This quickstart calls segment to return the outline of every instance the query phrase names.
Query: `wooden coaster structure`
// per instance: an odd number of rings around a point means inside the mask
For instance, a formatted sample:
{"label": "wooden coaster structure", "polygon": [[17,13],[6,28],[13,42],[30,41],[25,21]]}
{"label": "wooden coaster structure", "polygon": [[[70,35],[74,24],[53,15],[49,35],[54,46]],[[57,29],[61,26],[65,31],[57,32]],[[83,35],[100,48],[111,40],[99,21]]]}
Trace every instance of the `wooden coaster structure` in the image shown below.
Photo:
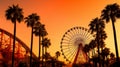
{"label": "wooden coaster structure", "polygon": [[[13,47],[12,49],[13,41],[13,35],[5,30],[0,28],[0,56],[1,54],[0,62],[6,63],[7,65],[11,65],[12,57],[12,51]],[[17,66],[20,61],[26,62],[26,60],[28,64],[29,62],[29,57],[30,49],[29,48],[23,41],[16,37],[15,52],[15,66]],[[37,59],[36,55],[33,53],[33,58]],[[27,55],[27,59],[26,57]]]}

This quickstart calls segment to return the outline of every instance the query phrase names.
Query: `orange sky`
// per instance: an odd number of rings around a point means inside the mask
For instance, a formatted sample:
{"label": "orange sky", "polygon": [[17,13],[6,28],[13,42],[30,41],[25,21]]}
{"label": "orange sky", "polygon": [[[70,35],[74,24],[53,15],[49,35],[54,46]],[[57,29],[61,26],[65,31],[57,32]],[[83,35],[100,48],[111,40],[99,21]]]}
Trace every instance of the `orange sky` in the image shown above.
{"label": "orange sky", "polygon": [[[24,13],[25,17],[32,13],[37,13],[39,16],[40,14],[41,22],[46,25],[46,29],[47,29],[49,35],[48,36],[51,40],[52,45],[50,46],[49,51],[53,57],[56,51],[60,51],[60,42],[63,34],[69,29],[76,26],[81,26],[87,28],[88,28],[88,25],[93,18],[98,17],[100,16],[102,8],[103,9],[108,4],[114,3],[118,3],[120,6],[120,0],[86,0],[23,0],[0,0],[0,28],[2,28],[12,33],[13,33],[13,25],[10,21],[6,20],[5,15],[5,11],[8,7],[9,6],[13,4],[19,4],[19,6],[23,8]],[[21,39],[23,41],[29,46],[30,46],[30,34],[31,28],[27,28],[24,22],[17,24],[17,37]],[[106,40],[106,46],[110,48],[112,52],[116,52],[114,50],[114,45],[113,34],[112,30],[111,23],[110,23],[106,25],[106,30],[108,37]],[[38,54],[38,39],[39,38],[35,37],[34,44],[34,49],[33,49],[36,54]],[[119,40],[120,40],[120,32],[118,31],[117,31],[118,45],[120,44]],[[117,20],[116,27],[116,29],[119,30],[120,20]],[[120,48],[118,49],[120,50]],[[120,55],[120,51],[119,52]]]}

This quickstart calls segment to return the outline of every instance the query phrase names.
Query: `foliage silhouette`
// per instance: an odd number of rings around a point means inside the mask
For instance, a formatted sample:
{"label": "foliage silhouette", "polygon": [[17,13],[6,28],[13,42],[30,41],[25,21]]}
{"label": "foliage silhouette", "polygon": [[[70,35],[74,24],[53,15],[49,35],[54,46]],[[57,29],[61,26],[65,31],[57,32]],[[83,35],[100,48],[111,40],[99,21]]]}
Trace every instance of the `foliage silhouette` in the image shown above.
{"label": "foliage silhouette", "polygon": [[101,18],[105,20],[107,21],[105,22],[109,22],[111,20],[112,21],[112,25],[114,37],[115,48],[116,52],[116,58],[117,56],[116,61],[119,61],[119,55],[118,50],[117,39],[116,34],[115,23],[117,18],[120,18],[120,6],[116,3],[113,4],[110,4],[105,7],[102,11]]}
{"label": "foliage silhouette", "polygon": [[36,23],[37,24],[39,21],[39,17],[36,13],[32,13],[32,14],[25,18],[25,22],[27,25],[27,27],[31,27],[32,28],[31,33],[31,43],[30,47],[31,45],[30,50],[31,48],[30,53],[30,67],[32,67],[32,53],[33,41],[33,29]]}
{"label": "foliage silhouette", "polygon": [[20,24],[21,20],[22,22],[24,17],[23,15],[23,11],[22,8],[21,8],[17,5],[11,5],[13,6],[9,6],[9,7],[6,11],[5,16],[7,20],[11,20],[14,25],[14,35],[13,46],[12,59],[12,67],[14,67],[14,57],[15,49],[15,45],[16,31],[16,24],[17,20]]}
{"label": "foliage silhouette", "polygon": [[[95,40],[97,43],[98,54],[98,58],[100,58],[100,45],[102,45],[101,42],[101,40],[104,44],[102,37],[101,33],[103,33],[100,31],[103,31],[105,27],[104,21],[103,20],[98,18],[97,16],[95,19],[93,19],[89,25],[90,26],[89,31],[90,29],[91,33],[95,33]],[[99,66],[100,64],[100,59],[99,61]]]}

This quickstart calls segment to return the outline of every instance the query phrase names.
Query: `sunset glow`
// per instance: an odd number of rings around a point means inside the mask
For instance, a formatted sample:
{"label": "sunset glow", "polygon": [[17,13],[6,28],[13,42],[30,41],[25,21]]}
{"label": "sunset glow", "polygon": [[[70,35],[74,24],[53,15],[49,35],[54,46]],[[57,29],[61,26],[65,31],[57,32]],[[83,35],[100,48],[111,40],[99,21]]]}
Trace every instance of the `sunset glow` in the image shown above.
{"label": "sunset glow", "polygon": [[[120,0],[85,0],[0,0],[0,28],[1,28],[11,33],[13,33],[13,25],[11,22],[11,21],[6,20],[5,15],[5,10],[10,6],[14,4],[19,4],[20,7],[23,8],[24,15],[25,17],[32,13],[37,13],[40,17],[40,19],[41,23],[45,24],[45,27],[48,33],[48,36],[47,36],[50,40],[51,41],[51,45],[48,50],[49,53],[53,56],[55,56],[55,52],[58,51],[60,51],[60,45],[61,39],[64,33],[69,29],[76,26],[80,26],[84,27],[88,29],[89,28],[88,26],[91,20],[97,17],[100,17],[101,13],[101,12],[105,7],[106,5],[114,3],[118,3],[120,6]],[[27,44],[28,47],[30,47],[30,40],[31,32],[31,28],[28,28],[24,22],[20,22],[22,23],[17,23],[17,37],[23,41],[23,42]],[[106,28],[107,36],[108,36],[105,42],[107,47],[110,48],[110,51],[115,53],[114,40],[113,34],[112,27],[111,23],[107,23],[109,24],[106,24]],[[119,55],[120,53],[120,30],[119,32],[120,26],[120,19],[117,19],[116,24],[115,22],[117,34],[117,39],[119,50]],[[34,44],[33,49],[34,53],[38,56],[38,37],[35,37],[34,35]],[[59,59],[60,59],[63,61],[65,61],[62,55],[61,56]]]}

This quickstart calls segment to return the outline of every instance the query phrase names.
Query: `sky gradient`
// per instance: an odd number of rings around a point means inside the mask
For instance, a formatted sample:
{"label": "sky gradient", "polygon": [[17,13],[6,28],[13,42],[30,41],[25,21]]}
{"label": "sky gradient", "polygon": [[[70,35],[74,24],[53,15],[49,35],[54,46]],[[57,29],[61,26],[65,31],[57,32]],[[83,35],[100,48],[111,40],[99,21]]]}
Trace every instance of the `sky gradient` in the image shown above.
{"label": "sky gradient", "polygon": [[[48,36],[46,37],[50,38],[51,42],[51,45],[48,50],[52,56],[54,56],[56,51],[60,51],[60,42],[63,35],[67,30],[73,27],[77,26],[81,26],[87,28],[89,28],[88,25],[92,19],[97,18],[95,17],[100,17],[101,12],[107,4],[118,3],[120,6],[120,0],[89,0],[91,1],[85,0],[23,0],[0,0],[0,28],[4,29],[11,33],[13,33],[13,23],[12,25],[11,21],[6,20],[5,15],[5,10],[9,8],[7,7],[10,6],[13,4],[19,4],[20,7],[23,8],[24,15],[25,17],[32,13],[37,13],[40,17],[40,19],[41,23],[45,24],[46,29],[48,33]],[[23,22],[19,24],[17,22],[17,37],[19,38],[29,46],[30,46],[30,40],[31,28],[27,28],[26,24]],[[106,45],[111,51],[115,53],[114,46],[114,41],[112,27],[111,23],[107,23],[109,24],[106,24],[106,29],[105,29],[107,33],[108,38],[106,40]],[[117,35],[118,47],[120,47],[120,31],[119,33],[120,25],[120,20],[117,20],[115,24],[116,25]],[[38,37],[34,37],[34,44],[33,49],[36,55],[38,55]],[[118,49],[120,50],[120,48]],[[119,52],[120,55],[120,51]],[[62,56],[61,58],[63,58]]]}

